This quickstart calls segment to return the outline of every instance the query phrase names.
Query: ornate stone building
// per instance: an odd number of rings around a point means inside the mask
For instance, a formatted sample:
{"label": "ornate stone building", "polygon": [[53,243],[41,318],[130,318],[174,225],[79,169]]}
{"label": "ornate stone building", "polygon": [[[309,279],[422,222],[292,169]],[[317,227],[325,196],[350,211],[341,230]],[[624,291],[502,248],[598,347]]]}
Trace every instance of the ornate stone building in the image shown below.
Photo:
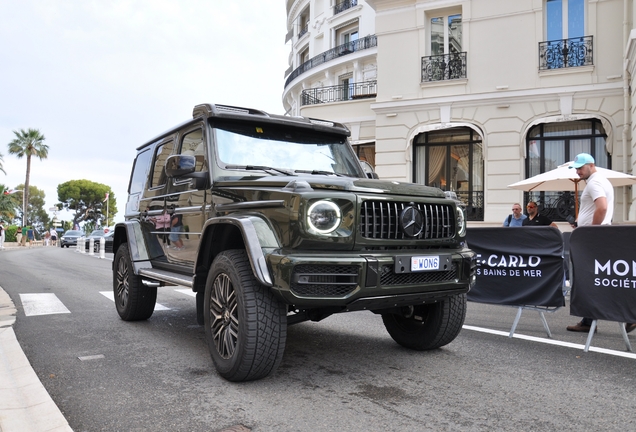
{"label": "ornate stone building", "polygon": [[[633,79],[636,59],[633,0],[304,0],[287,0],[287,38],[291,42],[290,65],[285,74],[283,104],[288,114],[336,120],[347,124],[360,157],[372,163],[381,178],[433,185],[452,191],[466,204],[471,222],[500,223],[510,212],[510,203],[533,199],[554,219],[563,221],[573,210],[573,193],[553,192],[524,192],[508,189],[507,185],[554,168],[573,159],[578,152],[590,152],[600,166],[634,174],[634,130],[635,100]],[[633,187],[616,188],[615,222],[636,220]]]}

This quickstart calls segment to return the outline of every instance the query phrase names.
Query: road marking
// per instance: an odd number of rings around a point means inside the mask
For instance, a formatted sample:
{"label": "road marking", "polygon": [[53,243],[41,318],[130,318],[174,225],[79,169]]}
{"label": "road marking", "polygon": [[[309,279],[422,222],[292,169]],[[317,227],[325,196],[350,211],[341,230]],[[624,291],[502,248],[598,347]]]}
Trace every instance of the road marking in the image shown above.
{"label": "road marking", "polygon": [[175,291],[179,292],[192,297],[196,297],[196,293],[194,292],[190,289],[175,289]]}
{"label": "road marking", "polygon": [[[523,335],[515,333],[513,336],[514,338],[547,344],[576,349],[583,351],[586,345],[582,344],[578,344],[550,339]],[[624,351],[618,351],[590,346],[589,351],[601,353],[615,356],[636,359],[636,353]],[[495,330],[467,325],[463,325],[463,329],[471,330],[491,334],[509,337],[509,332]]]}
{"label": "road marking", "polygon": [[23,306],[25,315],[30,316],[45,315],[67,313],[71,313],[58,298],[54,293],[35,293],[33,294],[20,294],[21,301]]}
{"label": "road marking", "polygon": [[102,359],[106,357],[102,354],[98,354],[100,355],[82,356],[78,357],[79,360],[84,361],[99,359]]}
{"label": "road marking", "polygon": [[[100,295],[101,294],[107,298],[114,302],[114,293],[111,291],[100,291]],[[154,310],[156,311],[169,310],[171,309],[158,303],[156,303]]]}

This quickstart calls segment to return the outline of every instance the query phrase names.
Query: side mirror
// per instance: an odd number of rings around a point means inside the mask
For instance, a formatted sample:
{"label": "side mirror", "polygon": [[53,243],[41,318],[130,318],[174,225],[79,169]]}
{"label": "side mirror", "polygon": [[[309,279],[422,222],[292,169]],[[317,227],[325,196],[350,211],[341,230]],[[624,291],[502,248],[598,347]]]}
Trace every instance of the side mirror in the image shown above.
{"label": "side mirror", "polygon": [[359,161],[362,166],[363,170],[368,178],[377,179],[379,179],[379,176],[375,173],[371,164],[366,161],[359,160],[361,161]]}
{"label": "side mirror", "polygon": [[195,171],[196,161],[195,157],[191,155],[172,155],[167,158],[165,168],[166,175],[170,177],[181,177],[194,172]]}

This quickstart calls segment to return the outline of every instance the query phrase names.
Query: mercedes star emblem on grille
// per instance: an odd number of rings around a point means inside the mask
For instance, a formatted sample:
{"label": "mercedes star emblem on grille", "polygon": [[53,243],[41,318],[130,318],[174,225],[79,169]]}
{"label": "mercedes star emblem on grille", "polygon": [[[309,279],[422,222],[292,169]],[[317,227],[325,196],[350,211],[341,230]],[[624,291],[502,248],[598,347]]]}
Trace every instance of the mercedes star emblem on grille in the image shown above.
{"label": "mercedes star emblem on grille", "polygon": [[412,205],[407,206],[401,213],[400,218],[400,222],[403,230],[406,235],[410,237],[417,237],[422,231],[424,227],[424,220],[422,215],[420,211]]}

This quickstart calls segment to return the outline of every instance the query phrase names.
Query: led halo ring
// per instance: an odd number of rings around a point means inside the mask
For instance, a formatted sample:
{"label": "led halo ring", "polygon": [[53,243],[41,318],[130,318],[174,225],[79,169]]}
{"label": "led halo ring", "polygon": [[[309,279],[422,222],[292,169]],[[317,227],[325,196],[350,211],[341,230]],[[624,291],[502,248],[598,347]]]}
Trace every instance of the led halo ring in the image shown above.
{"label": "led halo ring", "polygon": [[457,206],[456,209],[457,213],[457,217],[458,231],[459,236],[464,236],[466,232],[466,217],[464,213],[464,210],[459,206]]}
{"label": "led halo ring", "polygon": [[[341,212],[339,206],[331,201],[322,200],[316,202],[310,206],[307,215],[307,222],[310,227],[317,232],[321,234],[327,234],[332,232],[337,229],[340,225],[341,219]],[[335,218],[331,220],[329,226],[326,228],[324,227],[318,228],[313,220],[321,215],[317,212],[326,212],[328,211],[333,211],[335,214]],[[316,207],[326,205],[329,209],[319,209]]]}

